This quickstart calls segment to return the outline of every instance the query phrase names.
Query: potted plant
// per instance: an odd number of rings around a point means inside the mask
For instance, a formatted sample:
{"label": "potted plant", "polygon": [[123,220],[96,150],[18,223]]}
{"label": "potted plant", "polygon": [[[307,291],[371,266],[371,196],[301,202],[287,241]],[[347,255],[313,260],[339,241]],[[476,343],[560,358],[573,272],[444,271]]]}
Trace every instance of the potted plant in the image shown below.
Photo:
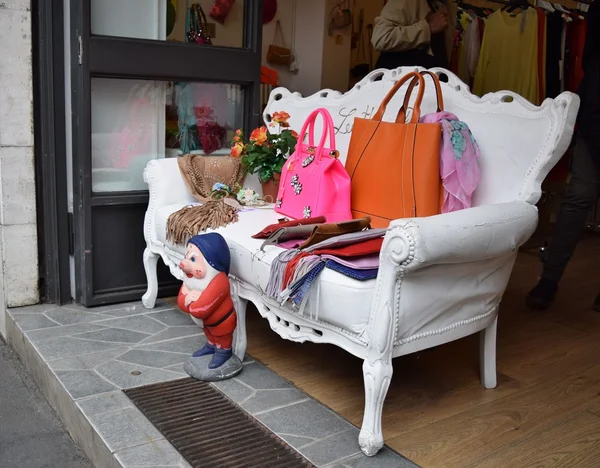
{"label": "potted plant", "polygon": [[265,125],[253,130],[247,142],[241,129],[236,130],[231,153],[231,157],[240,157],[242,165],[247,173],[256,173],[262,185],[264,197],[269,196],[275,201],[279,187],[279,180],[283,166],[288,156],[294,151],[298,138],[297,132],[291,130],[288,121],[290,117],[286,112],[275,112],[269,125],[277,128],[278,133],[270,133]]}

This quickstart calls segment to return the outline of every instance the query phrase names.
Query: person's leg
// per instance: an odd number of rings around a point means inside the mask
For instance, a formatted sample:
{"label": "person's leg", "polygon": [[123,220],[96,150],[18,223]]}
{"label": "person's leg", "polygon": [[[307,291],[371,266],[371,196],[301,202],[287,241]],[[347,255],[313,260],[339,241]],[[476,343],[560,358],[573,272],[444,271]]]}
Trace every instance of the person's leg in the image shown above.
{"label": "person's leg", "polygon": [[559,282],[574,251],[586,220],[600,193],[600,171],[593,157],[589,152],[584,142],[578,137],[574,151],[571,178],[566,189],[564,198],[561,204],[552,238],[549,247],[540,282],[527,296],[527,303],[531,308],[544,309],[549,307],[553,301]]}

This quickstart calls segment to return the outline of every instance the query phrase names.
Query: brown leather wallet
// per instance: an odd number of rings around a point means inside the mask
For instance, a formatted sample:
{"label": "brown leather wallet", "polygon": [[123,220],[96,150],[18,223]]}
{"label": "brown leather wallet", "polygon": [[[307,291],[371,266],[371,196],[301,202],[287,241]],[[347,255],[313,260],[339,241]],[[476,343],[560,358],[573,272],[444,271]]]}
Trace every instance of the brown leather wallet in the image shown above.
{"label": "brown leather wallet", "polygon": [[[269,225],[260,232],[250,237],[257,239],[264,239],[268,238],[280,229],[284,228],[307,225],[314,225],[321,224],[326,222],[326,218],[323,216],[318,216],[320,217],[315,217],[303,219],[291,220],[284,218],[280,219],[278,223]],[[279,241],[283,243],[283,240]]]}
{"label": "brown leather wallet", "polygon": [[289,240],[306,239],[310,237],[315,230],[322,225],[318,224],[312,224],[308,225],[304,225],[281,228],[266,239],[261,246],[260,250],[264,250],[264,247],[270,245],[276,245]]}
{"label": "brown leather wallet", "polygon": [[337,223],[330,223],[318,225],[307,240],[298,247],[302,250],[330,238],[345,234],[357,232],[370,228],[371,218],[369,217],[365,217]]}

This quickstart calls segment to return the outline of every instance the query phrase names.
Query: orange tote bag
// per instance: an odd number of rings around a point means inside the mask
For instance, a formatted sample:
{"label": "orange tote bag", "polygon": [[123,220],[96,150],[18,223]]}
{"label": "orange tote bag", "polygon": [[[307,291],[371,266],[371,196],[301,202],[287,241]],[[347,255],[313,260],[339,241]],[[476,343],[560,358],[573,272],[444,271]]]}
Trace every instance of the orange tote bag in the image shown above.
{"label": "orange tote bag", "polygon": [[[442,133],[441,123],[419,123],[421,105],[425,86],[422,74],[412,71],[399,80],[386,96],[372,119],[355,118],[349,146],[346,168],[351,178],[351,195],[352,213],[354,218],[370,216],[372,220],[371,227],[387,227],[391,221],[399,218],[422,217],[439,214],[443,195],[439,158]],[[382,118],[391,99],[408,80],[412,80],[408,87],[403,104],[398,113],[394,122],[383,122]],[[441,88],[437,77],[429,72],[422,72],[432,76],[436,89],[438,101],[438,111],[443,110]],[[405,121],[410,97],[416,85],[418,85],[417,94],[409,121]]]}

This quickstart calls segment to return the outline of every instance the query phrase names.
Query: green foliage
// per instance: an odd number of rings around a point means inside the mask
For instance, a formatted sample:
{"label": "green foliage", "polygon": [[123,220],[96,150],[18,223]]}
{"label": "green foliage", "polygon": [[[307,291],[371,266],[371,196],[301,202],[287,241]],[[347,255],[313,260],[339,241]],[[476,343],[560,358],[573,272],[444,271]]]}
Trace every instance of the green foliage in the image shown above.
{"label": "green foliage", "polygon": [[[247,173],[256,173],[261,182],[266,182],[275,177],[275,173],[281,173],[282,169],[287,157],[294,151],[297,141],[297,134],[288,128],[284,128],[279,134],[270,134],[265,127],[260,128],[254,132],[263,130],[267,132],[266,142],[262,142],[260,136],[255,139],[251,135],[251,140],[246,143],[241,155],[241,161],[243,166]],[[243,133],[238,135],[242,142],[234,142],[234,146],[243,142]]]}

